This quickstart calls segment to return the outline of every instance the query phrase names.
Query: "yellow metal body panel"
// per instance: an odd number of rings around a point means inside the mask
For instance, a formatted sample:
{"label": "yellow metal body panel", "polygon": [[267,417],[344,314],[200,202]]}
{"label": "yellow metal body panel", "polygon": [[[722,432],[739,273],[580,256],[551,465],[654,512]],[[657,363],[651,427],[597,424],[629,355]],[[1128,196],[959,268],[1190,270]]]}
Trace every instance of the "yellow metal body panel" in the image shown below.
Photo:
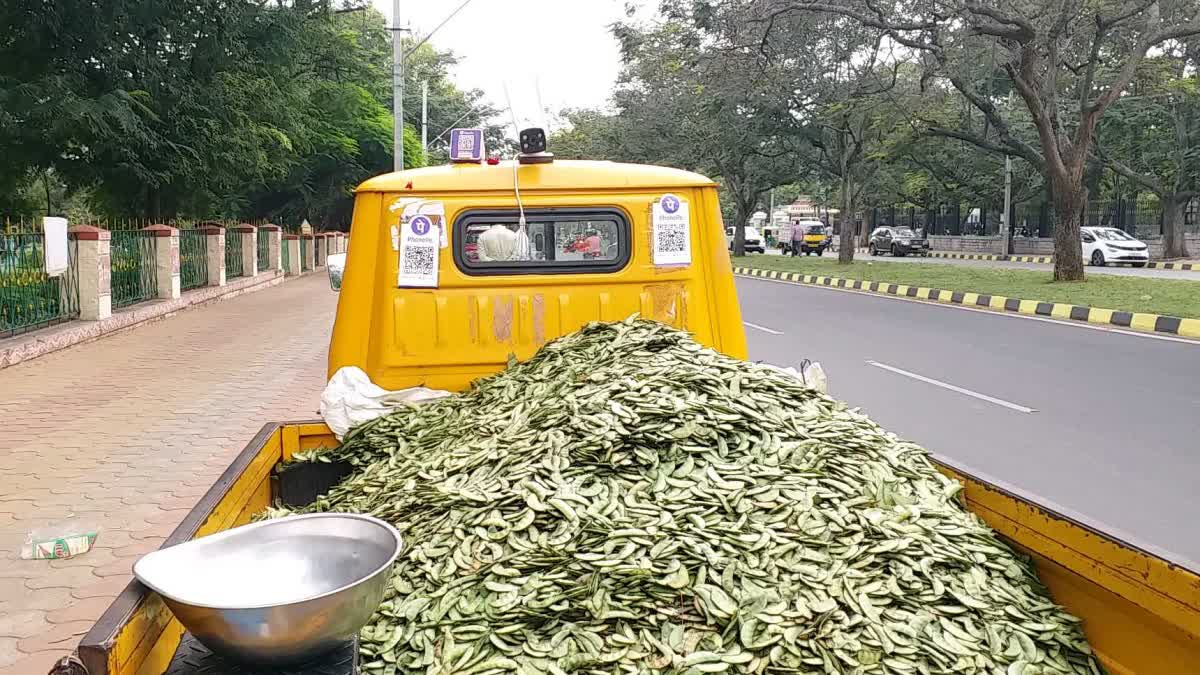
{"label": "yellow metal body panel", "polygon": [[1084,621],[1084,630],[1095,652],[1112,675],[1181,675],[1200,672],[1200,575],[1062,517],[968,473],[943,465],[943,472],[963,483],[966,506],[1014,545],[1031,556],[1042,580],[1055,600]]}
{"label": "yellow metal body panel", "polygon": [[[940,465],[940,470],[963,483],[965,505],[1018,548],[1032,556],[1039,573],[1055,600],[1082,619],[1090,643],[1112,675],[1182,675],[1197,672],[1200,661],[1200,576],[1071,521],[955,467]],[[184,632],[156,594],[132,584],[85,638],[80,650],[90,675],[160,675],[168,666]],[[301,450],[337,444],[328,428],[319,423],[280,424],[245,450],[232,468],[193,511],[201,525],[194,534],[195,538],[245,523],[271,500],[270,473],[279,462]]]}
{"label": "yellow metal body panel", "polygon": [[[358,189],[353,222],[354,245],[349,251],[329,355],[329,375],[350,364],[361,368],[378,384],[390,390],[419,385],[459,392],[475,379],[502,369],[510,355],[528,359],[542,344],[597,320],[620,320],[636,313],[692,332],[700,342],[737,357],[746,357],[745,338],[713,182],[701,176],[673,169],[602,162],[564,162],[519,167],[522,203],[526,209],[599,207],[619,210],[631,226],[630,260],[621,270],[609,273],[574,273],[473,276],[460,271],[453,258],[455,219],[468,209],[516,209],[512,165],[488,166],[466,165],[413,170],[370,180]],[[393,248],[391,227],[398,224],[398,214],[389,208],[399,197],[418,197],[443,203],[451,241],[439,254],[439,288],[433,289],[397,288],[398,252]],[[651,204],[669,192],[689,202],[692,263],[686,266],[654,266],[652,259]]]}

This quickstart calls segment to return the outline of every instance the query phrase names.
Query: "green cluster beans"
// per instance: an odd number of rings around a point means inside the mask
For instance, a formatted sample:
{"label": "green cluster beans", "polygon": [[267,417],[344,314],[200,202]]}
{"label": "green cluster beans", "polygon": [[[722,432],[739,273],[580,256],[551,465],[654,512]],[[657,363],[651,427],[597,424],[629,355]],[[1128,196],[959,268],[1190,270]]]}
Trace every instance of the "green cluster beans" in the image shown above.
{"label": "green cluster beans", "polygon": [[409,545],[394,567],[389,593],[360,639],[366,673],[772,673],[1049,675],[1102,673],[1075,619],[1050,600],[1030,565],[957,501],[960,486],[936,471],[924,450],[883,430],[867,417],[771,368],[733,359],[696,344],[688,335],[647,320],[587,325],[456,397],[400,410],[350,431],[341,447],[319,454],[353,463],[355,472],[306,510],[367,513],[394,523]]}

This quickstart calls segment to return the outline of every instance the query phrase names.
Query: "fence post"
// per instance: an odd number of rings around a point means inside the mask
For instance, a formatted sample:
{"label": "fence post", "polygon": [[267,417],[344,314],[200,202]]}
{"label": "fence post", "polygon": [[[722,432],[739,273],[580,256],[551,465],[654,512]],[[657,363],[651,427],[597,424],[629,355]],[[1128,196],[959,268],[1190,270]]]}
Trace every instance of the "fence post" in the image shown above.
{"label": "fence post", "polygon": [[162,224],[154,224],[143,228],[157,238],[157,244],[155,248],[156,262],[156,278],[157,292],[156,297],[160,299],[176,299],[180,297],[181,293],[180,260],[180,237],[178,229]]}
{"label": "fence post", "polygon": [[70,236],[77,241],[77,261],[80,319],[92,321],[107,319],[112,315],[111,292],[111,233],[98,227],[87,225],[77,225],[70,228]]}
{"label": "fence post", "polygon": [[282,232],[281,227],[271,224],[260,227],[259,236],[264,236],[268,237],[268,255],[267,270],[278,271],[283,271],[282,248]]}
{"label": "fence post", "polygon": [[236,226],[234,236],[240,236],[242,247],[243,277],[252,277],[257,276],[258,272],[257,263],[257,228],[252,225],[243,223]]}
{"label": "fence post", "polygon": [[314,237],[314,268],[325,266],[328,253],[328,236],[324,233],[317,233]]}
{"label": "fence post", "polygon": [[303,254],[300,271],[311,271],[315,266],[315,239],[313,233],[303,233],[299,236],[304,239],[308,246],[300,246]]}
{"label": "fence post", "polygon": [[200,229],[206,234],[206,254],[209,286],[226,286],[225,250],[226,246],[225,239],[226,235],[225,228],[218,225],[208,225]]}
{"label": "fence post", "polygon": [[300,246],[299,235],[291,234],[285,234],[283,238],[285,262],[284,267],[288,276],[298,276],[302,273],[301,265]]}

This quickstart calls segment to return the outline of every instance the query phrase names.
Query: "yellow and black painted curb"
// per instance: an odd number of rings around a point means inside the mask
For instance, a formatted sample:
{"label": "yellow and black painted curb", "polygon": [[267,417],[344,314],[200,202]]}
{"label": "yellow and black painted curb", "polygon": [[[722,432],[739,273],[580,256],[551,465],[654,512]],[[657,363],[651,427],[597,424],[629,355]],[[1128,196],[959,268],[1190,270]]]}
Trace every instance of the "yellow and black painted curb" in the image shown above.
{"label": "yellow and black painted curb", "polygon": [[1053,264],[1053,256],[1006,255],[965,253],[945,251],[930,251],[928,256],[939,258],[1014,262],[1048,264]]}
{"label": "yellow and black painted curb", "polygon": [[1190,319],[1146,313],[1132,312],[1014,298],[970,292],[943,290],[895,283],[847,279],[744,267],[736,267],[732,270],[737,275],[859,291],[882,295],[889,295],[925,301],[960,305],[991,310],[1122,327],[1142,331],[1200,338],[1200,319]]}
{"label": "yellow and black painted curb", "polygon": [[[930,251],[928,256],[938,258],[1016,262],[1046,264],[1053,264],[1054,260],[1053,256],[1004,255],[990,254],[977,254],[942,251]],[[1190,262],[1176,262],[1150,261],[1144,267],[1171,270],[1200,271],[1200,263]]]}

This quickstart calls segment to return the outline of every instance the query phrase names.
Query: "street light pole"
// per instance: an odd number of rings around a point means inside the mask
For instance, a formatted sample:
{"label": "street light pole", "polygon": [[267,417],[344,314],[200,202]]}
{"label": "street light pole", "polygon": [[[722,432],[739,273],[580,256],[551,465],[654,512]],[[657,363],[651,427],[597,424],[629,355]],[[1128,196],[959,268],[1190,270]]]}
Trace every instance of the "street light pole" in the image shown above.
{"label": "street light pole", "polygon": [[1010,222],[1011,208],[1012,168],[1011,155],[1005,155],[1005,185],[1004,212],[1002,220],[1002,230],[1001,235],[1005,253],[1007,255],[1012,253],[1011,248],[1011,241],[1012,223]]}
{"label": "street light pole", "polygon": [[402,34],[400,20],[401,0],[394,0],[392,26],[393,48],[394,144],[394,171],[404,171],[403,133],[404,129],[403,118],[403,96],[404,92]]}
{"label": "street light pole", "polygon": [[428,118],[428,80],[422,80],[422,126],[421,130],[422,146],[422,150],[427,150],[428,142],[428,128],[427,124]]}

